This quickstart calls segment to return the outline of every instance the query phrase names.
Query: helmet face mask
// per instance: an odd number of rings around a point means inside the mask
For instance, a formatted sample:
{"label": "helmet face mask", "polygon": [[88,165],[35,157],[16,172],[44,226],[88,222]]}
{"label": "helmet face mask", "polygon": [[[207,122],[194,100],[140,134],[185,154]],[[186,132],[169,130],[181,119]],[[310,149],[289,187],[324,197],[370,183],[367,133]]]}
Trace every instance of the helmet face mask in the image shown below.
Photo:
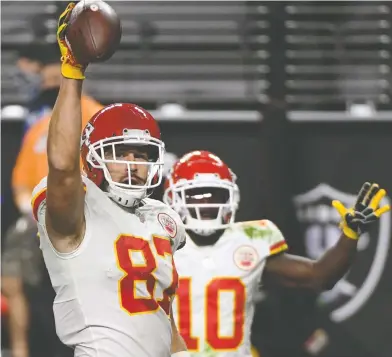
{"label": "helmet face mask", "polygon": [[[220,212],[225,206],[229,207],[229,203],[230,193],[229,189],[221,187],[201,187],[197,188],[183,189],[181,192],[181,199],[188,210],[192,218],[207,220],[216,219],[221,212]],[[223,221],[225,221],[225,217],[223,217]]]}
{"label": "helmet face mask", "polygon": [[[109,185],[113,185],[125,189],[141,189],[141,187],[148,189],[157,187],[162,182],[163,158],[164,149],[157,140],[150,140],[150,142],[141,144],[137,138],[121,137],[115,137],[102,140],[90,146],[89,152],[87,156],[87,161],[95,168],[99,168],[103,170],[104,176]],[[151,147],[156,150],[155,160],[151,156],[146,159],[140,159],[135,155],[134,161],[127,160],[119,154],[124,145],[137,148],[140,147],[144,151],[152,151]],[[109,169],[110,164],[122,165],[126,165],[127,176],[123,182],[117,182],[113,179]],[[146,178],[136,177],[136,181],[133,177],[133,172],[132,167],[147,166],[148,173]]]}
{"label": "helmet face mask", "polygon": [[199,235],[208,236],[218,230],[228,228],[235,220],[235,215],[238,208],[239,198],[239,191],[238,187],[235,183],[235,176],[225,164],[213,154],[206,152],[202,152],[202,156],[199,160],[191,156],[191,159],[180,161],[174,166],[166,184],[166,189],[164,195],[164,202],[171,206],[183,219],[185,228],[190,230]]}
{"label": "helmet face mask", "polygon": [[[84,170],[87,176],[100,187],[106,180],[108,196],[116,202],[127,207],[133,206],[141,200],[151,194],[153,189],[161,184],[163,173],[164,144],[160,139],[159,127],[150,114],[142,108],[129,104],[117,104],[105,108],[96,114],[90,121],[84,130],[81,147]],[[131,159],[127,158],[130,152],[132,154]]]}

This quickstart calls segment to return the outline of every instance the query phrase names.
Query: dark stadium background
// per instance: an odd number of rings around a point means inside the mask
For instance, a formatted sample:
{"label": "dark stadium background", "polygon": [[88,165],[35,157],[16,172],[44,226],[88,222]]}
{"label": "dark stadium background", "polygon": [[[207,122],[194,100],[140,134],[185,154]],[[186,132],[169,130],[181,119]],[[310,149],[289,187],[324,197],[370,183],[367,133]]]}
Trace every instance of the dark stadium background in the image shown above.
{"label": "dark stadium background", "polygon": [[[328,227],[336,223],[331,215],[322,221],[317,212],[308,219],[302,219],[295,198],[323,184],[346,195],[354,195],[365,180],[374,180],[392,193],[392,180],[391,25],[392,4],[386,1],[338,2],[277,2],[237,1],[124,2],[110,1],[124,22],[121,47],[109,62],[91,65],[87,76],[86,91],[102,103],[121,101],[134,102],[152,111],[159,120],[168,151],[181,155],[192,149],[211,150],[223,158],[237,175],[241,194],[239,220],[268,218],[276,222],[285,235],[293,253],[309,255],[305,237],[312,239],[310,227],[317,228],[319,243],[325,247]],[[379,244],[382,234],[391,236],[390,229],[382,230],[376,227],[347,279],[359,289],[367,278],[378,249],[389,249],[386,261],[367,301],[349,317],[338,323],[331,318],[331,312],[350,301],[346,296],[322,305],[317,298],[301,291],[267,291],[258,306],[254,327],[253,342],[263,356],[382,357],[392,356],[391,326],[392,322],[392,260],[389,246]],[[24,129],[23,112],[9,109],[11,105],[24,106],[26,102],[12,79],[17,50],[31,41],[52,41],[57,15],[65,2],[20,2],[2,1],[1,6],[1,37],[2,47],[1,80],[2,129],[1,143],[2,235],[19,216],[11,198],[10,177]],[[307,207],[321,207],[333,198],[321,190],[324,196],[305,203]],[[3,349],[7,348],[7,331],[3,323]],[[386,214],[385,227],[390,227],[392,217]]]}

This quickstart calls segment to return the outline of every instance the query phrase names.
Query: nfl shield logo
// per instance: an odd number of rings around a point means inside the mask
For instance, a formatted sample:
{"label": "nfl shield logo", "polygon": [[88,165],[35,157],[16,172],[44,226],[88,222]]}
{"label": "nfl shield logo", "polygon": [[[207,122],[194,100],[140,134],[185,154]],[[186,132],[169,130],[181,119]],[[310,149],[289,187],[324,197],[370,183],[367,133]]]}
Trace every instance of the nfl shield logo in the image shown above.
{"label": "nfl shield logo", "polygon": [[[344,321],[352,316],[364,306],[376,288],[382,275],[387,258],[389,248],[391,213],[388,212],[381,216],[378,226],[373,229],[368,233],[362,235],[358,243],[358,256],[354,264],[346,276],[339,281],[332,290],[322,293],[319,298],[319,302],[323,304],[331,311],[330,316],[333,321],[338,322]],[[336,210],[331,206],[331,201],[335,199],[339,200],[346,206],[352,207],[355,201],[356,195],[341,192],[324,183],[315,188],[294,198],[298,219],[305,231],[305,245],[308,256],[313,259],[317,259],[329,248],[336,243],[340,236],[340,231],[338,227],[340,217]],[[382,206],[390,203],[389,197],[384,197],[380,204]]]}

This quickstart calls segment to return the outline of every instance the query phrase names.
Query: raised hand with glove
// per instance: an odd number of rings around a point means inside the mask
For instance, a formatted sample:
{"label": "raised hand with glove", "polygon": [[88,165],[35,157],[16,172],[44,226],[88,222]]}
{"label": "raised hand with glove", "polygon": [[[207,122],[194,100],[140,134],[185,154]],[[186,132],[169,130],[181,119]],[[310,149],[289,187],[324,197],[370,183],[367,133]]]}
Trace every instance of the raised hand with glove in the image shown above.
{"label": "raised hand with glove", "polygon": [[57,32],[57,38],[59,46],[61,53],[61,72],[64,77],[72,79],[85,79],[84,73],[87,65],[82,65],[78,63],[72,52],[69,44],[66,37],[66,32],[70,17],[71,13],[75,6],[75,3],[70,3],[64,11],[59,18]]}
{"label": "raised hand with glove", "polygon": [[264,280],[290,287],[309,288],[319,292],[319,291],[331,289],[340,279],[342,279],[352,265],[357,251],[357,244],[359,236],[370,229],[371,225],[390,209],[389,205],[379,207],[381,200],[386,194],[385,189],[380,189],[378,185],[366,182],[362,187],[359,193],[354,207],[348,209],[339,201],[333,201],[333,205],[337,210],[342,218],[340,226],[342,233],[336,244],[329,249],[317,260],[313,260],[282,253],[268,258],[265,267]]}
{"label": "raised hand with glove", "polygon": [[339,213],[342,219],[340,227],[347,238],[358,239],[361,234],[369,230],[371,224],[380,218],[380,216],[390,210],[390,206],[386,205],[382,207],[379,207],[380,202],[386,194],[385,189],[380,189],[378,184],[366,182],[363,185],[357,197],[356,203],[353,208],[348,209],[339,201],[335,200],[331,203]]}

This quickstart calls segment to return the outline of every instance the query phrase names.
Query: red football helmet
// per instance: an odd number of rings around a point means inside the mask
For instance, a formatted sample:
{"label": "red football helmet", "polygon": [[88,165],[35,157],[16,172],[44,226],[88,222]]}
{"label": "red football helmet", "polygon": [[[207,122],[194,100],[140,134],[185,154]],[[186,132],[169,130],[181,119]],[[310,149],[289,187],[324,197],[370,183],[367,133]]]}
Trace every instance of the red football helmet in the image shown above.
{"label": "red football helmet", "polygon": [[210,152],[206,151],[193,151],[183,156],[173,167],[165,183],[164,202],[173,208],[183,218],[185,227],[200,235],[209,235],[220,229],[226,228],[235,221],[235,214],[238,208],[239,200],[239,190],[236,184],[236,177],[226,164],[218,157]]}
{"label": "red football helmet", "polygon": [[[81,141],[81,154],[85,173],[98,187],[106,180],[108,184],[108,192],[110,197],[121,205],[128,207],[133,205],[150,194],[152,189],[160,185],[163,171],[164,144],[161,139],[159,126],[153,117],[144,109],[134,104],[120,103],[107,106],[95,114],[87,124],[83,131]],[[150,153],[148,162],[142,161],[128,161],[116,156],[116,146],[124,144],[134,146],[149,146]],[[129,179],[122,183],[113,181],[107,166],[108,163],[118,163],[127,165]],[[144,186],[132,184],[132,178],[131,165],[149,165],[148,176]],[[111,150],[111,155],[104,154]]]}

